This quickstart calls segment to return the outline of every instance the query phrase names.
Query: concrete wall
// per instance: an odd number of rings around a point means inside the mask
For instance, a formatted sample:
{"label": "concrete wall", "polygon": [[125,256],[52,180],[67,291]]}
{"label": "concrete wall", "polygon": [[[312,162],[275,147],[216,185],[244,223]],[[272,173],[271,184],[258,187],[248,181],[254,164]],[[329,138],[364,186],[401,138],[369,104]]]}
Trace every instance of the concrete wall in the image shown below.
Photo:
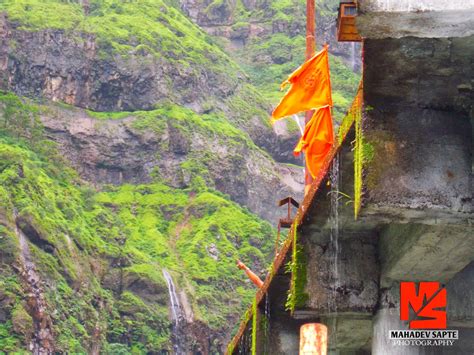
{"label": "concrete wall", "polygon": [[469,0],[359,0],[359,15],[357,19],[357,27],[363,38],[399,38],[411,36],[427,38],[460,37],[470,36],[474,34],[474,0]]}
{"label": "concrete wall", "polygon": [[[374,155],[369,157],[366,172],[367,202],[386,208],[405,208],[407,213],[411,210],[424,209],[421,218],[424,223],[433,222],[445,212],[447,219],[464,219],[473,212],[472,193],[472,130],[470,117],[474,95],[471,81],[474,75],[471,59],[474,55],[474,36],[464,39],[425,39],[407,38],[399,39],[367,40],[365,44],[365,69],[364,92],[366,105],[369,109],[364,124],[366,143],[372,148]],[[391,216],[404,214],[399,210],[394,210]],[[427,208],[432,212],[431,219],[428,213]]]}

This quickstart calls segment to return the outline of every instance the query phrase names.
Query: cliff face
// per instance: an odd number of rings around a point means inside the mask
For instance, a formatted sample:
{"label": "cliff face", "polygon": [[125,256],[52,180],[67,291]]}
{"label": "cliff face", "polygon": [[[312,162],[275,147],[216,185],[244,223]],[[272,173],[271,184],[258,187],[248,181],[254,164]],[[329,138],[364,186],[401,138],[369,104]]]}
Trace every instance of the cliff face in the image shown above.
{"label": "cliff face", "polygon": [[[166,51],[158,54],[145,46],[135,46],[125,54],[109,48],[110,44],[103,44],[97,35],[76,31],[54,30],[26,31],[2,14],[0,18],[0,61],[3,69],[0,73],[0,88],[13,91],[20,95],[52,100],[96,111],[124,111],[151,110],[158,105],[169,102],[190,108],[197,113],[219,112],[225,115],[234,125],[243,130],[261,147],[267,150],[278,160],[296,162],[284,143],[289,139],[294,143],[295,137],[279,137],[270,128],[268,122],[269,105],[249,85],[244,73],[217,46],[210,44],[200,53],[186,56]],[[202,36],[199,40],[204,42],[208,39],[200,32],[196,32]]]}
{"label": "cliff face", "polygon": [[[68,352],[115,353],[172,351],[179,336],[187,352],[213,353],[221,351],[243,308],[249,303],[254,289],[235,268],[235,259],[239,257],[263,277],[272,252],[275,232],[263,218],[274,224],[279,213],[274,202],[289,195],[301,199],[303,173],[291,151],[300,133],[292,121],[282,122],[273,129],[268,122],[270,110],[281,94],[277,93],[278,82],[302,62],[302,22],[291,15],[304,13],[300,1],[282,7],[278,1],[184,1],[172,4],[161,0],[135,2],[109,1],[73,2],[28,0],[22,2],[0,3],[0,89],[0,128],[0,349],[8,351],[42,349]],[[338,107],[347,106],[344,98],[358,79],[340,60],[334,62]],[[175,318],[170,282],[163,270],[170,272],[182,317]],[[321,19],[320,33],[332,27]]]}
{"label": "cliff face", "polygon": [[[202,117],[190,110],[179,109],[171,106],[164,109],[127,115],[127,117],[112,120],[100,119],[89,116],[84,110],[63,108],[54,105],[40,116],[48,135],[59,144],[59,149],[76,168],[83,178],[94,184],[148,183],[158,178],[175,188],[186,188],[192,186],[195,178],[201,178],[207,186],[227,194],[235,201],[268,220],[274,222],[280,212],[274,207],[276,197],[298,193],[303,183],[301,168],[276,163],[248,138],[227,124],[222,131],[213,131],[211,127],[205,126],[205,119],[214,119],[213,117]],[[215,125],[223,124],[215,120]]]}
{"label": "cliff face", "polygon": [[[291,38],[306,34],[305,22],[306,14],[306,2],[298,0],[282,3],[265,0],[246,0],[242,1],[230,0],[219,1],[211,0],[200,1],[196,0],[180,0],[180,6],[183,12],[208,33],[212,35],[228,39],[231,45],[230,50],[242,47],[248,49],[251,42],[265,43],[278,34],[283,34]],[[361,62],[358,54],[359,46],[355,45],[357,53],[353,54],[353,44],[338,42],[336,38],[336,12],[339,5],[339,0],[327,0],[316,3],[316,42],[320,45],[327,42],[330,47],[330,52],[337,56],[342,58],[355,69],[360,69]],[[237,60],[245,61],[245,57],[237,58]],[[273,62],[278,63],[278,59],[274,58]]]}
{"label": "cliff face", "polygon": [[[96,36],[79,32],[72,35],[61,30],[46,30],[35,32],[21,30],[4,15],[0,18],[1,35],[4,68],[3,79],[4,87],[24,96],[38,96],[97,111],[123,111],[148,110],[161,101],[172,100],[180,104],[192,107],[199,111],[203,110],[202,105],[207,102],[206,97],[224,99],[235,92],[239,80],[244,75],[235,71],[228,75],[223,72],[218,72],[204,65],[190,67],[185,64],[154,56],[145,49],[135,51],[129,56],[113,55],[108,58],[99,56]],[[220,59],[209,55],[208,60],[226,60],[222,53]]]}
{"label": "cliff face", "polygon": [[[266,148],[277,158],[294,162],[288,141],[293,142],[296,137],[279,138],[266,123],[268,106],[246,82],[242,73],[232,65],[228,74],[213,67],[172,64],[149,54],[135,53],[130,56],[116,55],[103,58],[97,48],[97,39],[90,35],[49,30],[34,32],[20,30],[3,15],[0,20],[3,72],[3,87],[25,96],[41,98],[99,111],[148,110],[171,103],[192,109],[183,114],[194,115],[205,114],[226,115],[226,130],[242,129],[241,142],[234,142],[237,149],[227,146],[204,130],[197,137],[190,124],[186,134],[173,126],[173,117],[161,113],[161,122],[168,127],[157,135],[145,129],[138,131],[131,128],[133,120],[96,123],[92,120],[65,110],[48,118],[48,112],[41,117],[52,139],[60,143],[61,149],[86,180],[96,183],[148,182],[153,169],[159,168],[161,174],[172,186],[183,187],[190,185],[191,175],[180,166],[187,160],[208,160],[204,164],[212,187],[230,195],[233,199],[269,220],[276,219],[273,191],[283,195],[298,194],[302,188],[301,170],[277,164],[255,145]],[[226,138],[224,130],[219,136]],[[228,60],[221,52],[221,59]],[[254,141],[245,139],[246,134]],[[163,144],[168,146],[162,150]]]}

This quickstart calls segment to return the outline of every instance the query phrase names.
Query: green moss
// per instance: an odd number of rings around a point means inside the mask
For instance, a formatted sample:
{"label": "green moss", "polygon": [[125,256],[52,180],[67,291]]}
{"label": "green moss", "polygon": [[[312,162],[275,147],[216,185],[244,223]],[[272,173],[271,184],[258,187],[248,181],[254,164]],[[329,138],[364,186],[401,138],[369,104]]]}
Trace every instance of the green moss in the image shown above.
{"label": "green moss", "polygon": [[123,119],[132,115],[132,113],[130,112],[97,112],[89,110],[86,110],[87,114],[91,117],[98,119],[105,120],[118,120]]}
{"label": "green moss", "polygon": [[[140,348],[144,351],[169,348],[169,328],[166,285],[161,272],[164,267],[171,271],[180,289],[185,289],[197,318],[215,329],[219,329],[251,300],[253,290],[235,270],[235,259],[239,258],[256,268],[263,268],[272,249],[274,231],[271,226],[229,200],[226,196],[208,189],[202,180],[190,198],[191,190],[174,189],[162,184],[110,186],[98,193],[77,182],[75,174],[68,175],[59,169],[51,169],[48,158],[35,153],[22,144],[0,138],[0,168],[1,197],[10,214],[14,207],[55,250],[54,255],[30,243],[30,249],[38,270],[52,286],[47,291],[48,304],[60,314],[68,316],[55,322],[55,328],[58,333],[58,349],[83,354],[97,324],[104,330],[103,341],[118,344],[127,336],[128,349]],[[91,272],[90,265],[100,271],[105,278],[122,277],[122,294],[118,293],[120,281],[114,283],[115,290],[107,290]],[[18,251],[17,246],[8,227],[2,226],[0,242],[14,254]],[[141,295],[131,293],[126,287],[133,281],[145,285],[148,293]],[[107,308],[96,309],[93,305],[97,297],[107,301]],[[229,290],[237,287],[240,291],[238,300]],[[19,295],[20,289],[5,287],[13,295]],[[0,281],[5,281],[5,274],[0,268]],[[8,344],[15,344],[14,338],[8,338]],[[82,285],[79,292],[76,285]]]}
{"label": "green moss", "polygon": [[12,328],[12,321],[8,321],[0,324],[0,349],[1,349],[0,353],[5,352],[7,353],[17,351],[21,349],[19,335],[15,335]]}
{"label": "green moss", "polygon": [[[209,37],[189,20],[176,8],[161,0],[144,0],[139,3],[114,0],[100,1],[91,1],[90,12],[86,17],[81,6],[76,2],[66,2],[59,0],[7,0],[0,3],[0,10],[6,11],[10,20],[18,22],[22,29],[33,31],[52,28],[78,33],[83,32],[92,34],[97,38],[100,55],[107,56],[118,54],[126,57],[132,54],[139,56],[150,54],[154,57],[182,67],[187,67],[191,64],[196,65],[195,70],[199,71],[198,67],[205,66],[213,68],[217,71],[228,72],[228,80],[236,80],[235,72],[238,68],[220,48],[213,44]],[[76,36],[77,41],[83,40],[80,36]]]}
{"label": "green moss", "polygon": [[252,355],[256,355],[257,353],[257,323],[258,313],[257,302],[256,297],[253,302],[252,311],[253,311],[252,322],[252,340],[251,349]]}
{"label": "green moss", "polygon": [[47,28],[60,29],[72,29],[78,26],[82,21],[84,17],[81,6],[77,3],[73,3],[47,0],[43,1],[21,0],[5,0],[0,5],[0,9],[7,10],[10,18],[15,21],[20,21],[24,27],[30,30],[35,30]]}
{"label": "green moss", "polygon": [[298,244],[297,233],[297,223],[294,223],[293,231],[292,254],[292,259],[286,269],[291,273],[291,282],[286,304],[286,309],[293,313],[296,308],[304,307],[308,299],[308,295],[305,291],[305,288],[307,280],[307,261],[303,246]]}

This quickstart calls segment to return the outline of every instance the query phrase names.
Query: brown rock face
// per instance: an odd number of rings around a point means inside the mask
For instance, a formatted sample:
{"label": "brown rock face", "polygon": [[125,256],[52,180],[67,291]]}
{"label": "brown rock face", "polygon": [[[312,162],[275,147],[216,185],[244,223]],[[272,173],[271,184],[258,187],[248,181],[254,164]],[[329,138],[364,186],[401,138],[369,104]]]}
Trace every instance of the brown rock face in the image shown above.
{"label": "brown rock face", "polygon": [[171,64],[163,59],[159,59],[143,51],[127,57],[111,55],[109,59],[99,58],[96,40],[92,35],[77,33],[73,36],[58,30],[50,30],[31,32],[19,30],[2,15],[0,21],[0,66],[3,70],[0,87],[14,91],[19,95],[42,97],[97,111],[127,111],[151,109],[158,102],[171,98],[182,104],[200,108],[207,96],[226,98],[233,93],[237,84],[234,80],[201,66],[185,67],[177,61]]}
{"label": "brown rock face", "polygon": [[[234,125],[248,133],[255,143],[269,152],[278,161],[298,163],[290,152],[296,137],[280,137],[271,130],[266,122],[270,109],[263,100],[248,102],[248,95],[245,91],[247,80],[240,71],[223,72],[202,64],[183,65],[176,61],[172,62],[141,51],[126,56],[110,55],[105,58],[99,51],[98,45],[94,36],[81,33],[70,34],[59,30],[48,30],[33,32],[20,30],[2,14],[0,20],[0,89],[13,91],[18,95],[51,100],[97,111],[125,111],[150,110],[161,103],[171,101],[179,105],[186,106],[199,113],[214,111],[222,112]],[[240,36],[253,28],[243,28],[229,29],[229,36]],[[257,109],[259,113],[250,113],[246,111],[245,103]],[[242,104],[236,108],[234,102],[235,97]]]}
{"label": "brown rock face", "polygon": [[173,120],[162,116],[155,119],[165,121],[163,130],[159,132],[140,129],[137,117],[130,117],[119,120],[102,121],[89,117],[83,110],[65,110],[58,108],[50,110],[50,115],[42,115],[42,121],[50,137],[59,143],[59,147],[62,152],[85,179],[96,184],[109,183],[113,184],[150,182],[155,172],[172,186],[182,188],[190,186],[193,174],[181,164],[187,161],[200,162],[205,152],[212,152],[206,159],[206,178],[209,185],[228,195],[235,201],[247,207],[254,212],[274,223],[280,211],[273,207],[280,196],[292,195],[299,198],[302,190],[303,176],[301,169],[276,163],[260,150],[243,144],[236,146],[229,146],[219,141],[219,137],[207,136],[202,132],[185,133],[173,124]]}

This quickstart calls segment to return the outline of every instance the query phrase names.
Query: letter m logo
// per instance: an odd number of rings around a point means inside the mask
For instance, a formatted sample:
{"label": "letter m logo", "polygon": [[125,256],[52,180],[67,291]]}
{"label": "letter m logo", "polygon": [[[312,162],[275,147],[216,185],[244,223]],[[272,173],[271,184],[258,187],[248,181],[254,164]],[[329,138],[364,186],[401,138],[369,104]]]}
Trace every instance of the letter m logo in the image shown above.
{"label": "letter m logo", "polygon": [[[410,305],[415,314],[415,320],[410,320],[409,329],[446,329],[447,325],[446,309],[447,299],[447,294],[446,289],[441,287],[439,282],[419,282],[418,293],[416,291],[416,282],[400,282],[400,319],[408,322],[410,313]],[[444,308],[442,311],[438,308]]]}

